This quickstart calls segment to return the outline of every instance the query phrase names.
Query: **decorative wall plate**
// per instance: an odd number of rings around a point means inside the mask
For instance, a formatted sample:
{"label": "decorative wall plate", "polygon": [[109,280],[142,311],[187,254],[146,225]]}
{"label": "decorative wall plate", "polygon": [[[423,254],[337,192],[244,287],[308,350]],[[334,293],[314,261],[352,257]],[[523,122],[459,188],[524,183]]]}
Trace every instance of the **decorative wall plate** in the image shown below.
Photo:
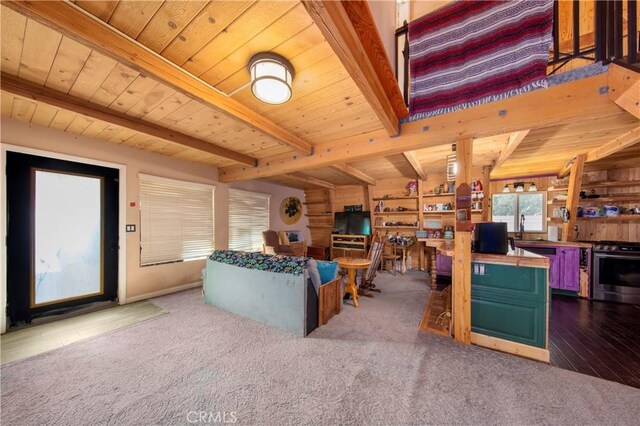
{"label": "decorative wall plate", "polygon": [[297,223],[301,217],[302,213],[302,204],[300,200],[296,197],[286,197],[282,202],[280,208],[280,214],[282,219],[285,223],[289,225]]}

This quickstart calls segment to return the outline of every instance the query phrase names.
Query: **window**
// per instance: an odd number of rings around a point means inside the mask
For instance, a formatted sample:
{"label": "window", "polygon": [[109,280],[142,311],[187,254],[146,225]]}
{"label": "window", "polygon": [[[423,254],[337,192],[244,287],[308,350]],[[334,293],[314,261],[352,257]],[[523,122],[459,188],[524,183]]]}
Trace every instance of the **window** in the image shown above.
{"label": "window", "polygon": [[214,249],[214,228],[213,224],[214,212],[213,198],[214,190],[213,186],[140,174],[140,212],[141,266],[206,258]]}
{"label": "window", "polygon": [[269,209],[270,195],[234,189],[229,189],[229,250],[256,251],[261,251],[263,242],[262,237],[262,232],[269,229]]}
{"label": "window", "polygon": [[492,200],[492,220],[496,222],[506,222],[508,225],[508,232],[514,232],[519,231],[520,216],[524,214],[524,228],[525,232],[546,232],[546,192],[525,192],[523,193],[516,193],[494,194]]}

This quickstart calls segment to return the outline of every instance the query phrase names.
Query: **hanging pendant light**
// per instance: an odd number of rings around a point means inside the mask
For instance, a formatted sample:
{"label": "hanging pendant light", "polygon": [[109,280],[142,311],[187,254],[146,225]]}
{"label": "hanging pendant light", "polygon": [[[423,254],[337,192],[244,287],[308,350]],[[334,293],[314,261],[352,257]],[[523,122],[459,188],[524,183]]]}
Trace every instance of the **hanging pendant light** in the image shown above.
{"label": "hanging pendant light", "polygon": [[251,89],[254,96],[263,102],[270,104],[281,104],[286,102],[291,98],[292,94],[291,84],[294,76],[294,71],[290,62],[283,57],[275,53],[269,52],[263,52],[254,55],[250,60],[248,65],[251,78]]}

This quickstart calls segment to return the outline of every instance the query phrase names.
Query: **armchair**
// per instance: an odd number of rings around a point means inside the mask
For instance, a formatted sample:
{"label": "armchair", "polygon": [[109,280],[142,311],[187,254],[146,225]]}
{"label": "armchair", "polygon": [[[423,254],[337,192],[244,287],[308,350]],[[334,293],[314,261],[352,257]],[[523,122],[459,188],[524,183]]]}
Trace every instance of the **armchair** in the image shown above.
{"label": "armchair", "polygon": [[272,230],[268,230],[262,232],[263,238],[263,251],[266,255],[272,252],[275,254],[280,255],[294,256],[294,252],[289,245],[281,245],[280,242],[279,237],[277,232]]}

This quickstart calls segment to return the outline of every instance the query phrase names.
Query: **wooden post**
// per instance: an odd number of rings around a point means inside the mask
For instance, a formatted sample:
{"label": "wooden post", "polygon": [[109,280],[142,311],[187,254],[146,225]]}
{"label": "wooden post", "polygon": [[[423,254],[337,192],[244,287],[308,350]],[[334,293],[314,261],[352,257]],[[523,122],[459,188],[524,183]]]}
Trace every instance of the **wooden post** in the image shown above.
{"label": "wooden post", "polygon": [[562,241],[572,241],[574,237],[574,227],[576,223],[577,209],[579,202],[579,194],[582,185],[584,166],[587,155],[583,154],[576,157],[576,159],[571,166],[568,190],[568,195],[566,204],[566,208],[569,213],[569,220],[563,224],[562,235]]}
{"label": "wooden post", "polygon": [[[455,243],[454,247],[452,288],[453,292],[452,305],[453,329],[454,337],[457,342],[471,344],[471,233],[467,231],[460,231],[456,230],[454,239]],[[472,178],[472,168],[473,138],[467,138],[457,141],[457,173],[456,188],[463,184],[469,184]]]}
{"label": "wooden post", "polygon": [[482,201],[482,205],[483,209],[482,214],[482,221],[489,221],[491,218],[491,196],[492,198],[491,188],[490,175],[492,168],[491,166],[483,166],[482,180],[481,181],[483,189],[484,197]]}
{"label": "wooden post", "polygon": [[[424,181],[419,177],[417,178],[418,188],[418,198],[417,202],[418,216],[418,229],[423,230],[424,213],[423,212],[423,203]],[[418,248],[419,266],[420,271],[425,269],[425,247],[423,243],[418,243],[417,246]]]}

